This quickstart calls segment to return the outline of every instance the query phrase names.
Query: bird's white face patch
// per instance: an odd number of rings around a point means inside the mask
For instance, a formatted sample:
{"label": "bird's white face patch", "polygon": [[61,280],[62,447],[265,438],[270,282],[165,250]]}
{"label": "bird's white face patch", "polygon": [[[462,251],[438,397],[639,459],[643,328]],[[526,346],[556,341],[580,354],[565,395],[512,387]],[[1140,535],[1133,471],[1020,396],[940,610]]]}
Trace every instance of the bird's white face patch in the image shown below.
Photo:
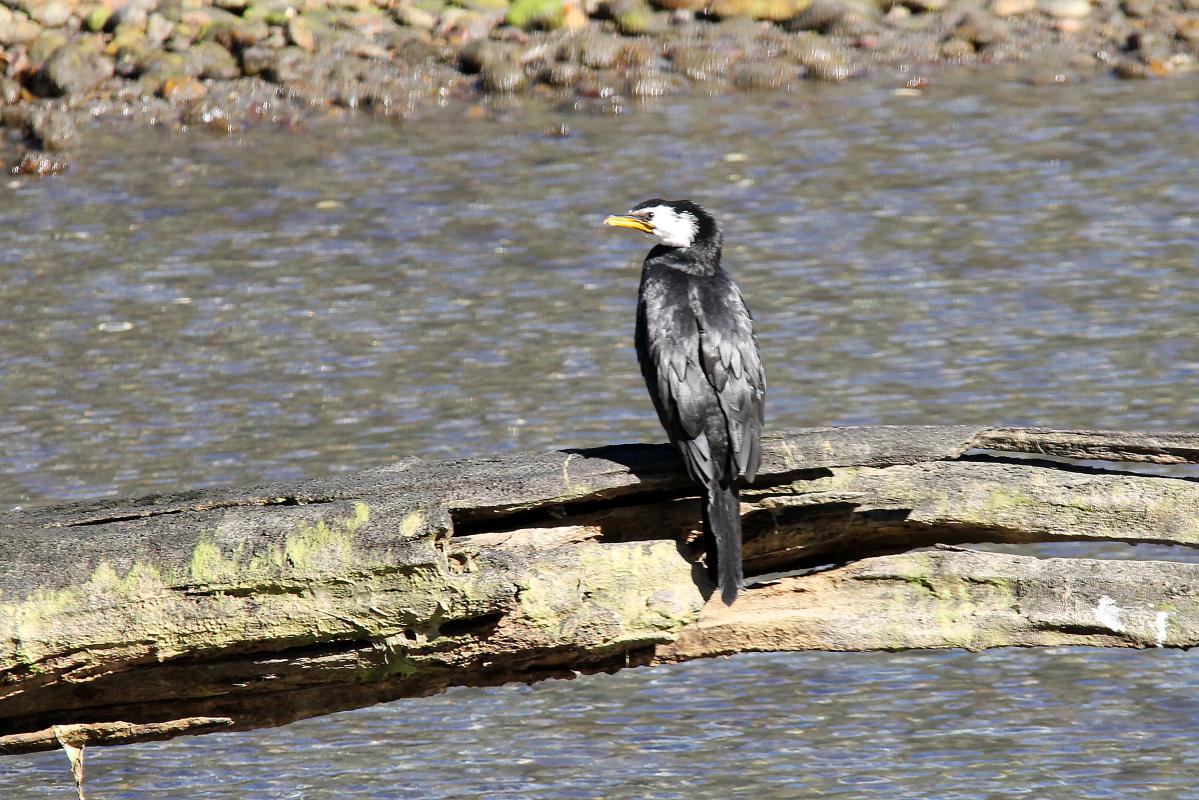
{"label": "bird's white face patch", "polygon": [[667,206],[660,206],[638,209],[637,214],[653,226],[653,233],[663,244],[673,247],[690,247],[698,231],[698,222],[695,216],[685,211],[679,212]]}

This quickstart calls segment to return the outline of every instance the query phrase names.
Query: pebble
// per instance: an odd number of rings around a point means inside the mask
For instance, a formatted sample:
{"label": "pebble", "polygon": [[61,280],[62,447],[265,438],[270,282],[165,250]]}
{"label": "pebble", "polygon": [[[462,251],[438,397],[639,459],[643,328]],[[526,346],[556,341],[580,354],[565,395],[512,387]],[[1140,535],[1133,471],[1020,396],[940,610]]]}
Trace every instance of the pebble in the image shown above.
{"label": "pebble", "polygon": [[940,51],[942,56],[947,59],[956,61],[968,58],[974,55],[975,51],[974,45],[970,42],[964,39],[957,37],[951,37],[944,41],[941,45]]}
{"label": "pebble", "polygon": [[274,59],[271,71],[275,80],[285,83],[300,82],[313,78],[316,74],[312,60],[305,51],[297,47],[291,46],[275,52]]}
{"label": "pebble", "polygon": [[65,3],[54,0],[48,2],[29,3],[26,7],[30,17],[34,22],[46,27],[60,27],[66,24],[71,18],[71,8]]}
{"label": "pebble", "polygon": [[603,36],[589,36],[584,38],[579,53],[579,61],[585,66],[597,69],[606,69],[615,65],[621,54],[623,47],[623,43],[615,37]]}
{"label": "pebble", "polygon": [[514,0],[507,11],[506,19],[509,25],[527,29],[556,29],[562,26],[565,20],[566,6],[564,0]]}
{"label": "pebble", "polygon": [[497,46],[486,40],[475,40],[462,47],[457,53],[458,67],[465,74],[476,74],[482,71],[484,64],[493,59],[498,51]]}
{"label": "pebble", "polygon": [[241,76],[241,70],[235,57],[225,48],[214,42],[202,42],[192,46],[187,52],[186,56],[188,73],[206,79],[229,80],[235,79]]}
{"label": "pebble", "polygon": [[21,96],[21,87],[19,82],[14,79],[4,77],[0,77],[0,106],[7,105],[15,105],[19,100]]}
{"label": "pebble", "polygon": [[904,0],[903,5],[913,11],[919,13],[927,13],[940,11],[944,9],[948,4],[947,0]]}
{"label": "pebble", "polygon": [[792,74],[783,63],[772,62],[746,64],[738,69],[734,78],[734,83],[738,89],[746,91],[771,90],[781,88]]}
{"label": "pebble", "polygon": [[86,29],[92,32],[99,32],[103,31],[111,17],[112,13],[111,9],[104,6],[95,6],[87,15],[84,21],[84,25]]}
{"label": "pebble", "polygon": [[10,173],[16,175],[31,175],[42,176],[60,174],[68,170],[71,164],[62,154],[52,154],[40,151],[26,151],[19,160],[10,167]]}
{"label": "pebble", "polygon": [[795,61],[805,67],[805,75],[812,79],[836,82],[844,81],[851,77],[854,70],[848,64],[846,53],[842,48],[823,37],[809,34],[798,37],[791,45],[790,54]]}
{"label": "pebble", "polygon": [[393,49],[396,55],[401,62],[410,66],[429,65],[435,62],[448,60],[452,57],[448,48],[441,47],[420,37],[403,37],[393,41]]}
{"label": "pebble", "polygon": [[65,110],[54,108],[39,109],[30,117],[29,124],[30,132],[41,150],[56,152],[67,150],[78,144],[79,134],[73,116]]}
{"label": "pebble", "polygon": [[262,45],[243,49],[241,59],[244,72],[249,76],[257,76],[271,73],[275,65],[277,51]]}
{"label": "pebble", "polygon": [[59,47],[47,61],[43,70],[43,74],[53,93],[69,95],[78,95],[86,93],[114,74],[114,63],[99,50],[99,43],[91,40],[79,40],[79,41]]}
{"label": "pebble", "polygon": [[28,46],[27,55],[34,64],[45,62],[56,52],[68,44],[68,38],[62,31],[51,29],[43,29]]}
{"label": "pebble", "polygon": [[850,65],[838,59],[811,64],[807,68],[806,76],[810,79],[832,82],[844,82],[853,76],[854,70]]}
{"label": "pebble", "polygon": [[623,48],[617,62],[626,67],[646,67],[657,61],[660,54],[658,49],[647,44],[645,39],[634,39]]}
{"label": "pebble", "polygon": [[432,30],[438,24],[438,17],[428,11],[407,3],[401,3],[395,12],[398,20],[406,26],[423,30]]}
{"label": "pebble", "polygon": [[644,2],[639,2],[625,8],[614,16],[617,28],[622,34],[628,36],[660,34],[667,30],[669,24],[667,14],[659,12],[654,12]]}
{"label": "pebble", "polygon": [[1091,5],[1089,0],[1043,0],[1040,7],[1046,14],[1057,19],[1081,19],[1089,15],[1091,11]]}
{"label": "pebble", "polygon": [[486,64],[481,71],[482,86],[485,91],[492,94],[508,94],[520,92],[526,86],[527,78],[525,70],[519,65],[510,61],[499,61]]}
{"label": "pebble", "polygon": [[710,7],[712,13],[723,18],[742,18],[756,20],[766,20],[774,22],[782,22],[792,18],[809,6],[810,0],[711,0]]}
{"label": "pebble", "polygon": [[1152,16],[1154,12],[1154,0],[1124,0],[1121,4],[1123,10],[1125,14],[1131,17],[1144,18],[1148,18]]}
{"label": "pebble", "polygon": [[798,30],[809,31],[825,32],[844,17],[848,10],[845,5],[837,0],[814,0],[807,8],[783,24],[786,29],[794,31]]}
{"label": "pebble", "polygon": [[[982,10],[973,10],[964,14],[956,29],[957,36],[970,42],[979,47],[985,47],[1006,40],[1006,26],[994,16]],[[1079,0],[1080,3],[1087,0]],[[1072,0],[1063,0],[1068,2]]]}
{"label": "pebble", "polygon": [[[576,90],[579,96],[598,99],[611,99],[620,97],[620,75],[610,71],[603,72],[591,72],[584,75]],[[600,112],[607,113],[613,111],[615,107],[603,107]]]}
{"label": "pebble", "polygon": [[11,11],[0,4],[0,46],[7,46],[27,44],[35,40],[40,33],[40,28],[25,15]]}
{"label": "pebble", "polygon": [[[872,0],[813,0],[804,10],[782,23],[785,29],[813,31],[824,34],[831,33],[841,34],[851,31],[857,34],[863,33],[867,28],[875,27],[873,21],[881,17],[881,8]],[[933,4],[938,0],[927,0]]]}
{"label": "pebble", "polygon": [[144,31],[147,27],[150,9],[150,4],[141,0],[132,0],[119,6],[114,10],[111,24],[130,26]]}
{"label": "pebble", "polygon": [[1121,79],[1128,80],[1143,80],[1152,77],[1146,65],[1138,61],[1130,60],[1125,60],[1117,64],[1114,70],[1115,76]]}
{"label": "pebble", "polygon": [[173,103],[183,103],[202,98],[207,92],[206,86],[195,78],[191,76],[169,77],[164,81],[162,89],[162,96],[167,100]]}
{"label": "pebble", "polygon": [[137,63],[141,68],[141,75],[146,76],[152,76],[164,79],[174,76],[195,74],[196,63],[191,61],[185,56],[179,53],[160,51],[150,51],[136,59]]}
{"label": "pebble", "polygon": [[659,97],[668,94],[671,89],[671,84],[668,76],[662,73],[654,71],[643,71],[629,80],[629,94],[634,97]]}
{"label": "pebble", "polygon": [[671,52],[670,60],[673,71],[682,74],[695,81],[705,81],[719,78],[727,72],[729,65],[730,58],[721,52],[705,47],[691,46],[677,48]]}
{"label": "pebble", "polygon": [[991,13],[998,17],[1006,17],[1026,14],[1032,11],[1036,8],[1036,0],[992,0],[989,6]]}
{"label": "pebble", "polygon": [[578,30],[586,27],[589,21],[587,14],[583,7],[582,3],[569,0],[565,3],[563,14],[558,22],[559,28],[567,30]]}
{"label": "pebble", "polygon": [[307,51],[313,51],[316,46],[315,36],[309,23],[304,17],[298,16],[290,19],[287,24],[287,34],[291,43]]}
{"label": "pebble", "polygon": [[655,5],[660,8],[670,11],[684,11],[697,12],[704,11],[709,5],[708,0],[656,0]]}
{"label": "pebble", "polygon": [[582,70],[579,65],[569,62],[554,62],[546,67],[542,73],[542,80],[549,85],[559,87],[567,87],[574,86],[580,79]]}
{"label": "pebble", "polygon": [[1179,39],[1195,43],[1199,43],[1199,18],[1180,18],[1177,23],[1177,34]]}
{"label": "pebble", "polygon": [[228,111],[210,98],[200,98],[187,103],[181,116],[182,124],[190,128],[199,128],[214,133],[227,135],[237,132],[240,126],[232,119]]}
{"label": "pebble", "polygon": [[173,23],[160,14],[154,13],[149,16],[146,28],[146,40],[151,47],[158,48],[162,46],[172,35],[175,31],[175,27]]}

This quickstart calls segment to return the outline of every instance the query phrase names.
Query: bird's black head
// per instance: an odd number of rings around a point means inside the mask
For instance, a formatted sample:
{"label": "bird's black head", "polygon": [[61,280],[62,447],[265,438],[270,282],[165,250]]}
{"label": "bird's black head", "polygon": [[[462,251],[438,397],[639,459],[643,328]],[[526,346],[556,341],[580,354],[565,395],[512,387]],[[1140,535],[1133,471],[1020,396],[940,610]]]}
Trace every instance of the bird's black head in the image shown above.
{"label": "bird's black head", "polygon": [[664,246],[675,248],[719,249],[722,239],[722,231],[716,219],[702,207],[689,200],[666,200],[655,198],[639,203],[625,215],[606,217],[605,224],[642,231],[658,238]]}

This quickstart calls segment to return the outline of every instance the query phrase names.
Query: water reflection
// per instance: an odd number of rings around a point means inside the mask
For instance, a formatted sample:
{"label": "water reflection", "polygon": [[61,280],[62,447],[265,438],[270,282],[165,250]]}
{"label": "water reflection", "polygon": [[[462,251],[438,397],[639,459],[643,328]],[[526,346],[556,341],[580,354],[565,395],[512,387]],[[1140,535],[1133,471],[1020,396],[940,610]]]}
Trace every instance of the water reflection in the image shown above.
{"label": "water reflection", "polygon": [[[1165,797],[1188,797],[1194,774],[1195,669],[1193,655],[1170,651],[1123,652],[1059,649],[893,654],[762,654],[490,690],[460,689],[435,698],[404,701],[264,732],[223,735],[91,752],[90,792],[106,798],[160,797],[164,791],[211,798],[335,797],[605,799],[726,797],[947,798],[1013,797],[1121,799],[1154,791]],[[0,760],[0,784],[14,800],[63,796],[69,778],[62,753]]]}

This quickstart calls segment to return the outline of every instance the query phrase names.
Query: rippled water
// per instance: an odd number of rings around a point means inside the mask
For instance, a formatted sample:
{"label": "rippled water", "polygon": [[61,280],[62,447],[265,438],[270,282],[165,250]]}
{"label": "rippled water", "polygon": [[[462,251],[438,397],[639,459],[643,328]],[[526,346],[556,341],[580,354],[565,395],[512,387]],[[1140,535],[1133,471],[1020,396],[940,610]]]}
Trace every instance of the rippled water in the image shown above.
{"label": "rippled water", "polygon": [[[470,798],[671,798],[899,798],[953,800],[1008,797],[1125,800],[1131,797],[1194,798],[1199,679],[1193,656],[1176,652],[1116,652],[1065,650],[887,654],[761,654],[492,690],[454,690],[441,696],[301,722],[275,731],[221,735],[90,752],[88,791],[97,798]],[[0,781],[9,780],[20,798],[68,797],[67,757],[55,753],[0,760]]]}
{"label": "rippled water", "polygon": [[[120,130],[94,132],[75,172],[51,181],[11,180],[0,195],[0,505],[321,474],[361,468],[410,454],[448,455],[661,438],[632,356],[631,328],[642,239],[598,225],[603,216],[651,195],[696,197],[720,213],[727,227],[727,258],[760,322],[772,424],[981,423],[1130,428],[1199,428],[1194,392],[1199,383],[1199,88],[1194,81],[1034,88],[965,76],[910,97],[870,84],[776,95],[699,98],[637,108],[623,117],[569,115],[569,136],[553,135],[560,114],[540,107],[497,109],[478,122],[459,106],[404,128],[358,121],[293,136],[263,129],[229,140]],[[97,751],[89,758],[89,784],[96,797],[794,797],[1071,798],[1191,795],[1197,748],[1194,658],[1186,653],[1062,651],[921,654],[813,654],[756,656],[503,690],[462,690],[264,731]],[[54,753],[0,761],[0,797],[66,797],[66,758]]]}

